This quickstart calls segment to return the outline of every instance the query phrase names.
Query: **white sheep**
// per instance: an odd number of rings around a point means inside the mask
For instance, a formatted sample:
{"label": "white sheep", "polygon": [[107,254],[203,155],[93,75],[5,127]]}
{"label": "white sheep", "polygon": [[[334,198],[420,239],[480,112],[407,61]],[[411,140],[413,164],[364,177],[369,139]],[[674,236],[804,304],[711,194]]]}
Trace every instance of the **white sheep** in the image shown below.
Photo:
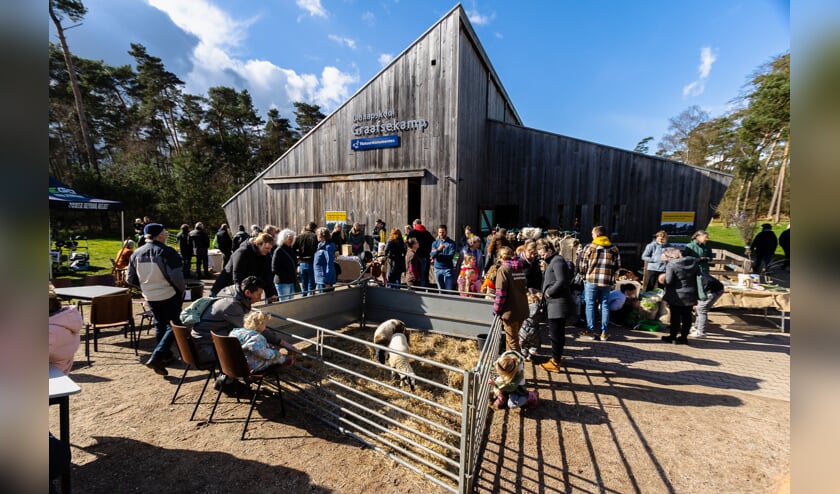
{"label": "white sheep", "polygon": [[[405,332],[405,324],[401,321],[397,319],[389,319],[380,324],[375,331],[373,338],[373,342],[378,345],[387,346],[390,344],[393,334]],[[382,364],[384,364],[387,358],[388,352],[376,348],[375,353],[375,358]]]}
{"label": "white sheep", "polygon": [[[393,352],[389,352],[388,364],[393,370],[392,377],[395,373],[400,376],[400,382],[407,382],[412,392],[415,390],[415,374],[411,365],[407,357],[397,354]],[[408,339],[404,333],[394,333],[388,346],[391,349],[406,353],[409,353]]]}

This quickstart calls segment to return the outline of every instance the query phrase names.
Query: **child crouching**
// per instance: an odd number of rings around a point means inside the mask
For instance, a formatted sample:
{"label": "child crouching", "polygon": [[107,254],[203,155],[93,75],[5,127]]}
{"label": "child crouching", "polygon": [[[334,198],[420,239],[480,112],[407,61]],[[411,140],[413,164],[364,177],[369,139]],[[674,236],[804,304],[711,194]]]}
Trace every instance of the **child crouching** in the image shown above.
{"label": "child crouching", "polygon": [[288,366],[293,365],[294,359],[288,355],[288,351],[297,351],[283,341],[279,346],[269,343],[261,333],[266,329],[266,324],[270,318],[270,314],[255,310],[251,310],[245,317],[244,328],[233,329],[230,334],[238,339],[244,351],[251,372],[257,372],[273,365],[283,365]]}
{"label": "child crouching", "polygon": [[525,388],[524,359],[518,352],[511,350],[502,354],[496,361],[494,367],[497,374],[496,378],[491,380],[495,400],[492,405],[497,409],[527,407],[537,406],[538,400],[538,395],[536,391],[529,391]]}

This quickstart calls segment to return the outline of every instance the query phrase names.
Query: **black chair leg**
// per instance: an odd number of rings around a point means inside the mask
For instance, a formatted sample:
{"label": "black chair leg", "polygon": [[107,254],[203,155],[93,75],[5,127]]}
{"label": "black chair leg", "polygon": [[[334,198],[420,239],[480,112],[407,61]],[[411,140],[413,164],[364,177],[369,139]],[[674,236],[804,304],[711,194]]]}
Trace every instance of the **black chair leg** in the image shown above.
{"label": "black chair leg", "polygon": [[180,380],[173,396],[170,402],[170,404],[174,404],[181,386],[182,385],[189,370],[191,366],[188,363],[185,368],[184,372]]}
{"label": "black chair leg", "polygon": [[89,345],[90,339],[90,324],[86,324],[85,343],[85,354],[88,366],[89,365],[91,364],[90,355]]}
{"label": "black chair leg", "polygon": [[215,372],[211,369],[208,373],[207,379],[205,381],[202,389],[194,408],[191,415],[190,420],[191,421],[193,420],[199,406],[208,384],[213,376],[214,376]]}
{"label": "black chair leg", "polygon": [[211,413],[208,420],[208,423],[212,423],[212,419],[213,417],[219,401],[222,391],[221,387],[220,386],[215,402],[211,411]]}
{"label": "black chair leg", "polygon": [[138,347],[139,349],[139,335],[136,327],[134,323],[133,319],[129,321],[129,326],[131,337],[132,337],[131,342],[134,346],[135,356],[139,356]]}
{"label": "black chair leg", "polygon": [[98,344],[97,340],[98,334],[98,328],[94,327],[93,330],[93,348],[95,352],[98,352]]}
{"label": "black chair leg", "polygon": [[285,408],[282,390],[280,383],[279,376],[275,375],[277,385],[279,400],[280,398],[281,410],[281,414],[284,418],[286,416],[285,412]]}
{"label": "black chair leg", "polygon": [[251,400],[249,411],[245,424],[243,428],[242,434],[240,439],[244,440],[247,429],[257,398],[259,394],[263,379],[261,376],[257,382],[257,386],[256,390],[253,394]]}

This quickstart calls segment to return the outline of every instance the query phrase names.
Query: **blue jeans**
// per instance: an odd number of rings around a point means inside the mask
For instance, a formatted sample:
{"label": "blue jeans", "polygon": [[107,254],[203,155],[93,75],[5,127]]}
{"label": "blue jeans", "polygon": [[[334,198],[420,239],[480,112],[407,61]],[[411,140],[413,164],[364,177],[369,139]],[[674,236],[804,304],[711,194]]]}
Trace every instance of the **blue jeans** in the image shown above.
{"label": "blue jeans", "polygon": [[287,284],[275,283],[275,285],[278,295],[278,301],[291,300],[294,294],[294,284],[292,283]]}
{"label": "blue jeans", "polygon": [[300,263],[300,272],[302,296],[305,296],[313,294],[316,288],[314,274],[313,263]]}
{"label": "blue jeans", "polygon": [[399,289],[401,285],[401,277],[403,273],[399,272],[389,271],[387,276],[388,282],[388,288],[395,288]]}
{"label": "blue jeans", "polygon": [[703,301],[698,301],[695,308],[696,316],[694,327],[700,333],[705,333],[708,319],[708,313],[715,303],[722,295],[724,292],[715,292],[707,294],[707,300]]}
{"label": "blue jeans", "polygon": [[424,258],[420,257],[421,267],[421,277],[419,285],[423,287],[427,287],[428,286],[430,266],[429,264],[430,260],[429,258]]}
{"label": "blue jeans", "polygon": [[600,332],[606,332],[610,314],[609,306],[607,302],[608,296],[610,292],[610,287],[602,287],[585,281],[584,286],[584,296],[587,330],[594,333],[595,309],[596,305],[600,305],[601,309],[601,317]]}
{"label": "blue jeans", "polygon": [[453,275],[453,268],[443,267],[435,267],[435,276],[437,283],[439,289],[454,290],[456,289],[455,285],[456,281],[455,277]]}
{"label": "blue jeans", "polygon": [[170,324],[170,320],[180,324],[180,314],[183,302],[183,294],[179,293],[169,299],[161,301],[147,301],[154,316],[155,331],[155,336],[157,344],[151,355],[152,359],[167,359],[173,356],[171,347],[175,340]]}

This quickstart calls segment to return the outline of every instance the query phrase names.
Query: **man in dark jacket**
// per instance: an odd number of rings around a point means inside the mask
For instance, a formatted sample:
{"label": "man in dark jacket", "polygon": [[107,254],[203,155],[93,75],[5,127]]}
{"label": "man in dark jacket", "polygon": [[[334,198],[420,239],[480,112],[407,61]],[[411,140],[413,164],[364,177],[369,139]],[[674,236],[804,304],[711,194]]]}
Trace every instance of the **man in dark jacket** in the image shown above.
{"label": "man in dark jacket", "polygon": [[787,269],[789,268],[790,258],[790,224],[788,224],[787,228],[780,234],[778,239],[779,245],[783,250],[785,257],[784,268]]}
{"label": "man in dark jacket", "polygon": [[313,263],[314,256],[318,246],[318,240],[315,231],[318,225],[314,222],[310,222],[301,234],[297,236],[293,244],[293,248],[298,258],[301,282],[302,296],[313,295],[316,288],[315,281]]}
{"label": "man in dark jacket", "polygon": [[565,326],[568,320],[574,317],[576,309],[571,290],[571,272],[565,259],[555,252],[554,245],[549,241],[541,239],[537,244],[538,255],[545,261],[546,265],[542,289],[546,303],[549,337],[551,342],[552,358],[541,365],[544,369],[551,372],[561,372],[560,364],[565,342]]}
{"label": "man in dark jacket", "polygon": [[195,223],[195,229],[189,233],[189,240],[196,258],[196,275],[201,278],[202,272],[202,265],[204,277],[210,277],[208,262],[208,250],[210,246],[210,240],[209,236],[205,230],[202,222]]}
{"label": "man in dark jacket", "polygon": [[223,266],[226,265],[230,258],[233,247],[233,242],[229,232],[229,227],[226,223],[221,225],[216,234],[216,245],[223,255]]}
{"label": "man in dark jacket", "polygon": [[[178,246],[178,251],[182,259],[182,269],[184,278],[192,277],[190,271],[192,262],[193,252],[192,243],[191,245],[189,236],[190,232],[188,224],[182,224],[179,232],[176,236],[176,242]],[[138,244],[143,245],[142,239]]]}
{"label": "man in dark jacket", "polygon": [[768,267],[772,260],[773,256],[778,244],[777,238],[775,234],[772,230],[772,225],[768,223],[762,224],[762,230],[755,237],[750,247],[755,255],[755,261],[753,267],[753,273],[760,273]]}
{"label": "man in dark jacket", "polygon": [[232,329],[244,327],[244,317],[251,309],[252,305],[260,301],[263,295],[263,281],[255,276],[248,276],[238,284],[231,285],[221,290],[218,295],[219,299],[213,302],[203,313],[200,320],[191,330],[191,336],[195,342],[199,360],[203,362],[209,362],[215,360],[215,353],[211,335],[211,331],[226,336]]}
{"label": "man in dark jacket", "polygon": [[240,224],[237,232],[234,236],[232,240],[232,251],[236,251],[241,245],[244,242],[250,238],[249,234],[245,231],[245,226]]}
{"label": "man in dark jacket", "polygon": [[435,238],[425,227],[422,223],[420,219],[414,219],[412,227],[412,231],[408,234],[407,238],[417,238],[419,246],[414,256],[420,259],[421,267],[421,277],[419,286],[428,287],[430,266],[430,254]]}
{"label": "man in dark jacket", "polygon": [[166,364],[173,359],[171,348],[174,338],[169,321],[174,321],[180,324],[180,316],[186,285],[183,274],[181,258],[173,248],[166,245],[167,232],[162,224],[150,223],[144,227],[145,244],[136,250],[131,256],[125,281],[132,286],[139,287],[149,304],[155,319],[157,345],[145,364],[159,375],[167,375]]}

